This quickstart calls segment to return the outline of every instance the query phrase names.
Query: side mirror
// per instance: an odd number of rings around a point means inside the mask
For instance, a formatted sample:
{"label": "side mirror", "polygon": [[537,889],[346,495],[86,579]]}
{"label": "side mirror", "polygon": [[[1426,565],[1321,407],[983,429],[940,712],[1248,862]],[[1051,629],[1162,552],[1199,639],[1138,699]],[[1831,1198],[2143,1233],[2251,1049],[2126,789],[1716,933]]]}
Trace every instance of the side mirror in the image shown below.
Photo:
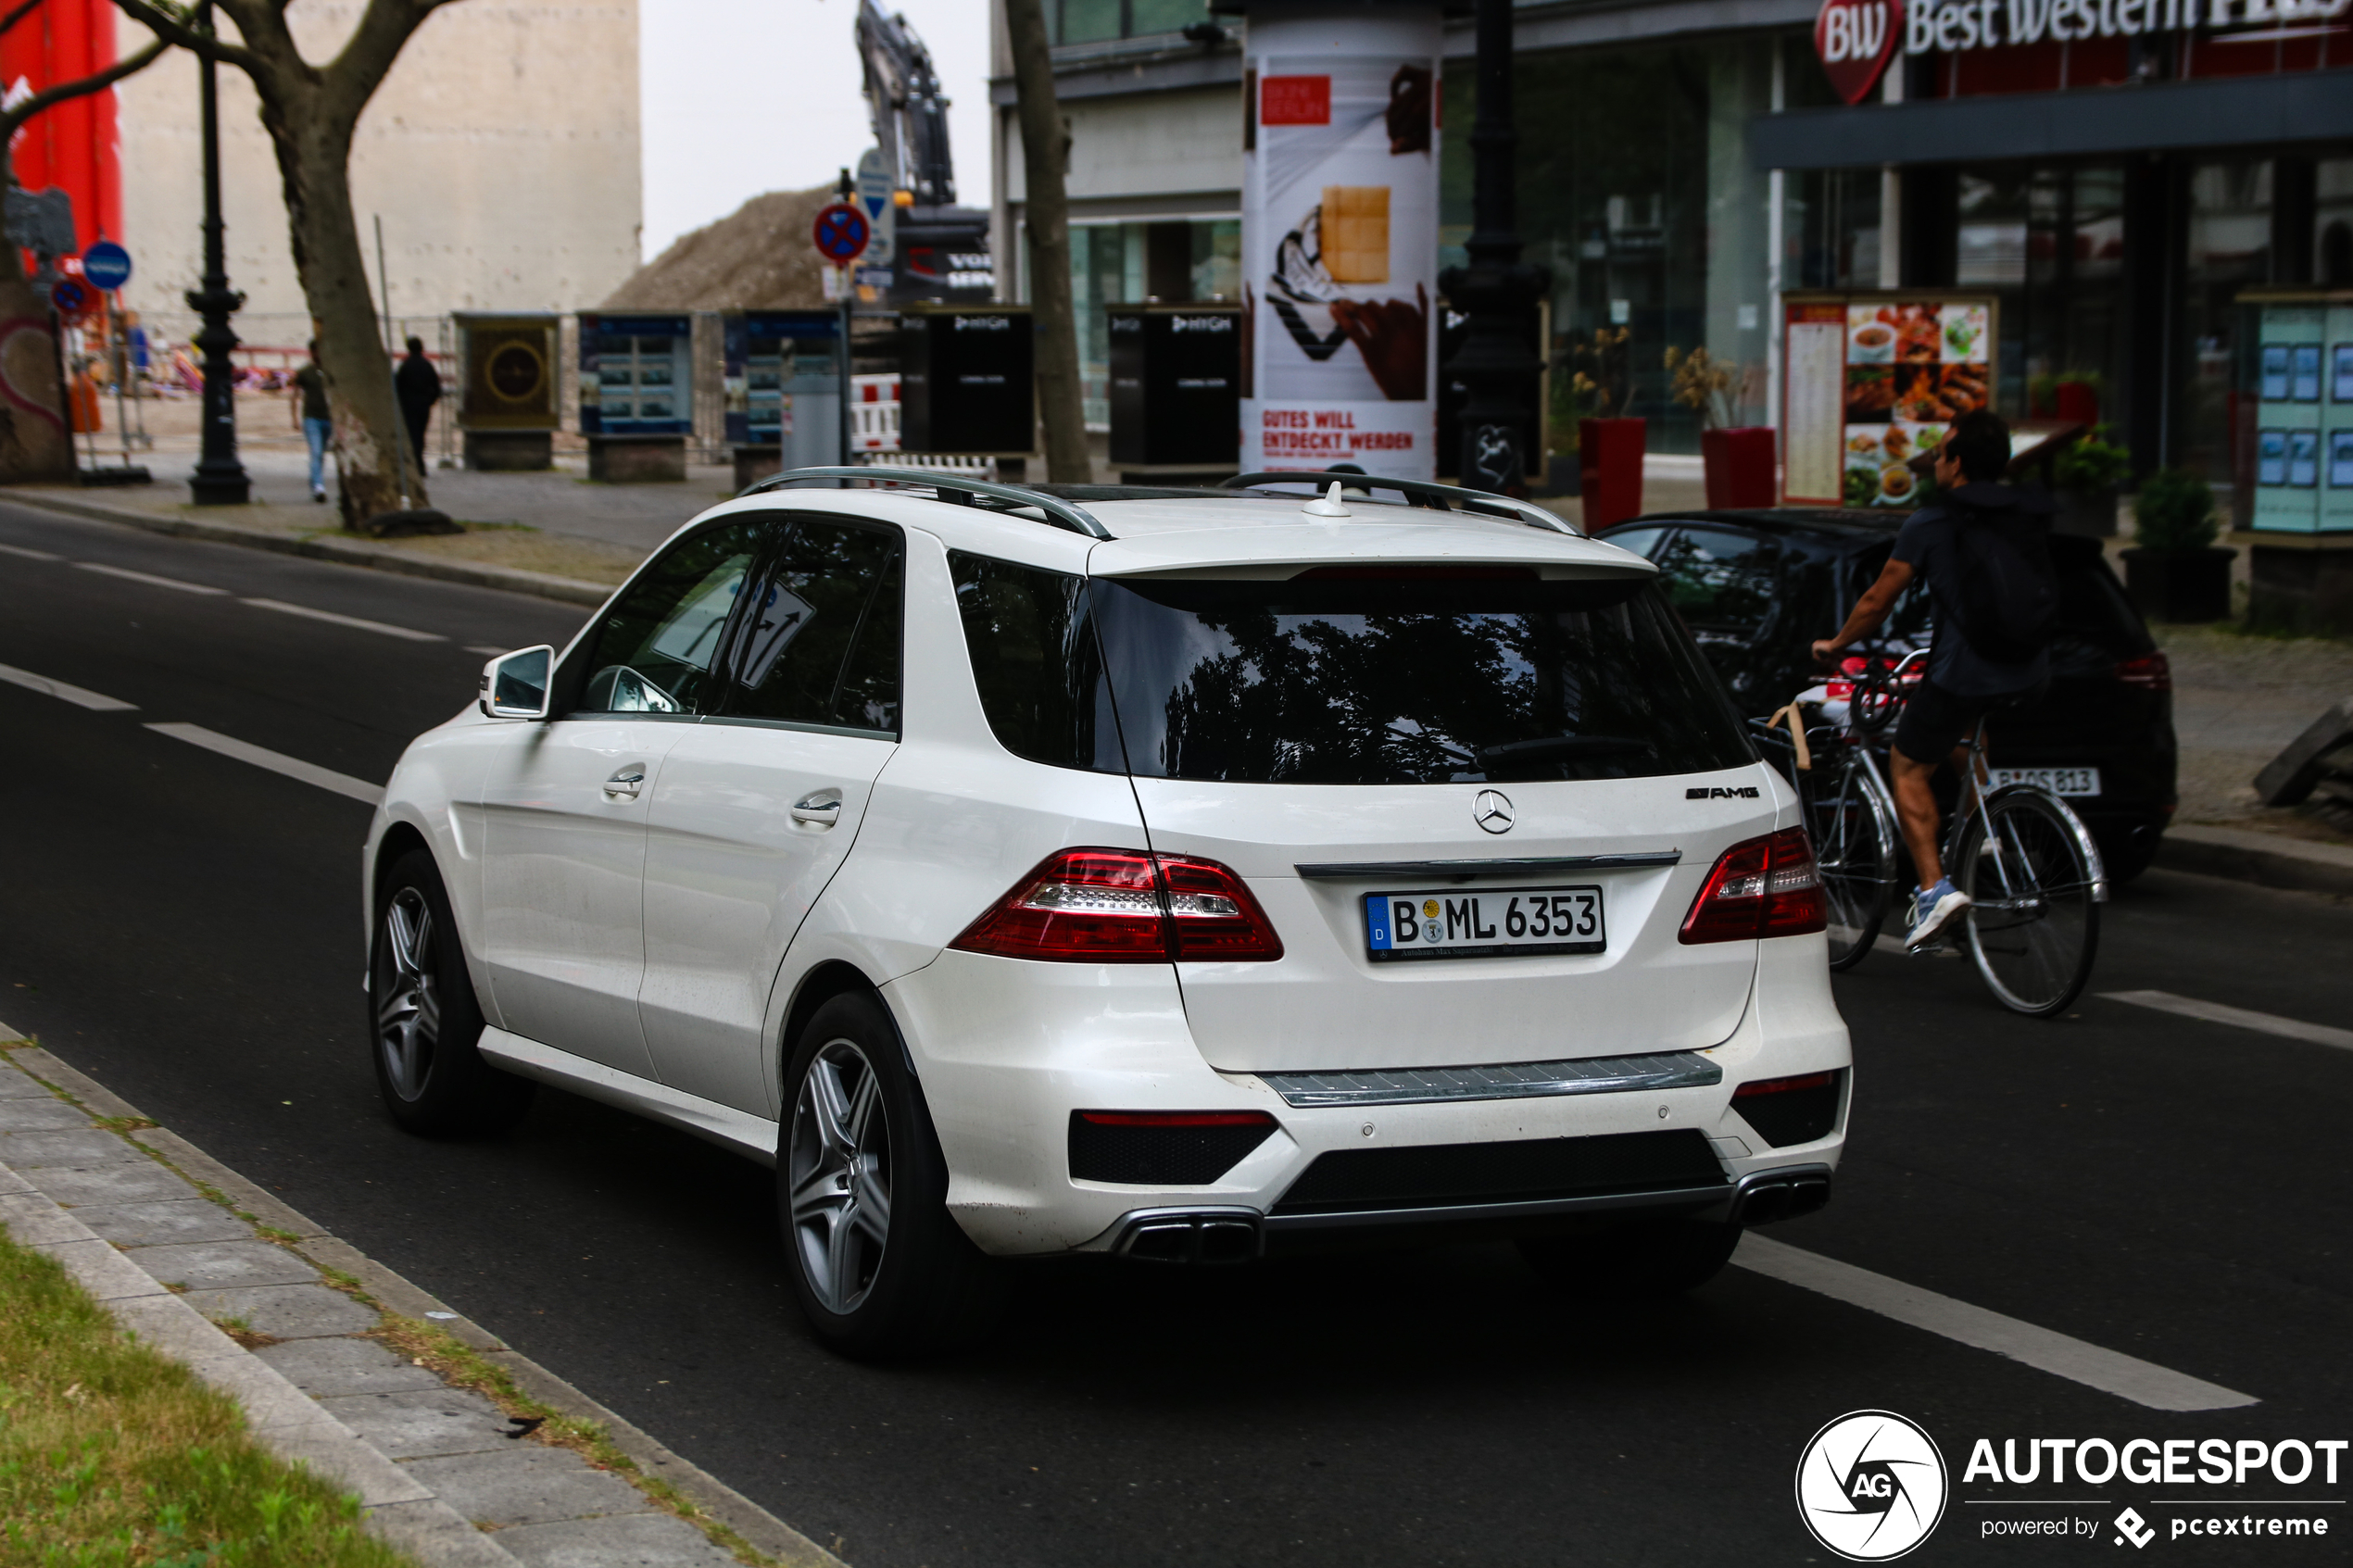
{"label": "side mirror", "polygon": [[544,721],[548,717],[552,670],[555,652],[551,646],[542,645],[502,655],[487,662],[483,671],[478,700],[481,710],[486,717]]}

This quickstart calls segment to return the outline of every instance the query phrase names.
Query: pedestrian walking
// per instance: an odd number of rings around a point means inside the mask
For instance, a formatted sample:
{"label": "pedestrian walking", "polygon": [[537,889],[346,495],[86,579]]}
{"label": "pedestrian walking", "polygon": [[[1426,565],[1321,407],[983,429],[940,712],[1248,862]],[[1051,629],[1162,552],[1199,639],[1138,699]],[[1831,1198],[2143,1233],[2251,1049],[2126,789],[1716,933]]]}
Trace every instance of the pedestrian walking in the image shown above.
{"label": "pedestrian walking", "polygon": [[427,358],[422,338],[411,335],[406,340],[408,352],[395,374],[396,393],[412,445],[421,477],[425,467],[425,438],[432,409],[442,395],[439,373]]}
{"label": "pedestrian walking", "polygon": [[[1915,577],[1924,580],[1932,602],[1934,627],[1926,676],[1910,694],[1892,741],[1892,781],[1902,831],[1919,879],[1906,946],[1915,950],[1931,943],[1970,906],[1938,860],[1940,814],[1931,785],[1934,773],[1948,759],[1958,774],[1970,765],[1963,743],[1990,710],[2030,704],[2048,686],[2048,645],[2057,608],[2057,584],[2047,545],[2054,505],[2046,495],[2001,483],[2013,450],[2007,425],[1990,410],[1979,409],[1955,419],[1936,454],[1934,473],[1941,494],[1905,522],[1881,577],[1862,596],[1836,637],[1812,644],[1816,658],[1826,661],[1877,628]],[[1963,791],[1984,782],[1963,779]]]}
{"label": "pedestrian walking", "polygon": [[323,481],[325,453],[333,431],[322,370],[318,358],[319,346],[315,339],[308,345],[309,360],[296,371],[291,383],[290,401],[308,447],[308,480],[315,502],[323,503],[328,499]]}

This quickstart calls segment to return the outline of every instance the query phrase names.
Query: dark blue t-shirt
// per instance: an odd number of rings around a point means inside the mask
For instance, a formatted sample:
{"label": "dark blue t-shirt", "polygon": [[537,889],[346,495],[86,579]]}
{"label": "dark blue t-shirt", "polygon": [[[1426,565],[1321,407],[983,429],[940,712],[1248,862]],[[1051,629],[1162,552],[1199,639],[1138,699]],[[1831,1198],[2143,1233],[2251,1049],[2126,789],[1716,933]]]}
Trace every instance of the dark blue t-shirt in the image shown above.
{"label": "dark blue t-shirt", "polygon": [[[1932,504],[1915,512],[1899,532],[1891,558],[1909,564],[1926,584],[1933,605],[1934,633],[1928,666],[1928,679],[1948,691],[1965,696],[2003,696],[2029,689],[2047,680],[2049,660],[2046,650],[2021,663],[2000,663],[1984,658],[1971,646],[1962,630],[1957,572],[1965,569],[1958,546],[1958,530],[1969,525],[1966,508]],[[2027,495],[2006,485],[1973,483],[1960,488],[1973,503],[2014,507],[2026,503]]]}

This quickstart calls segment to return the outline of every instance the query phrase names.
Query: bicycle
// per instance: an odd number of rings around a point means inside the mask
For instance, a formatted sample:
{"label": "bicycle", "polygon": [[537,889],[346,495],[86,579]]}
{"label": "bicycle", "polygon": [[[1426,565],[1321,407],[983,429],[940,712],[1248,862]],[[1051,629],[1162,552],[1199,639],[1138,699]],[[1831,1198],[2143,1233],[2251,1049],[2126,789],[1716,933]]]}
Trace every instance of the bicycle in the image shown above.
{"label": "bicycle", "polygon": [[[2098,943],[2098,908],[2108,898],[2104,866],[2092,834],[2063,799],[2041,785],[2020,782],[1990,788],[1983,721],[1964,743],[1969,761],[1940,849],[1949,876],[1971,899],[1962,931],[1980,978],[2007,1009],[2028,1016],[2053,1017],[2073,1002],[2088,978]],[[1786,721],[1793,778],[1830,907],[1831,967],[1850,970],[1870,953],[1899,888],[1897,813],[1878,757],[1927,652],[1916,649],[1890,664],[1876,659],[1849,661],[1841,680],[1809,690],[1759,726],[1768,732]],[[1822,711],[1822,722],[1807,725],[1801,713],[1807,705]]]}

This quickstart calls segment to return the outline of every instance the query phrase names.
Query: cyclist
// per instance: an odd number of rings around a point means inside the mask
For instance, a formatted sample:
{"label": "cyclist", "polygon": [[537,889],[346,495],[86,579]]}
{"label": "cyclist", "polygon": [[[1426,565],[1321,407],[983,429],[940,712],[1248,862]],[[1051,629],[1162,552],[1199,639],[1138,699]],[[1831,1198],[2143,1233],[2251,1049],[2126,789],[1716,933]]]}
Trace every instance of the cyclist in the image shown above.
{"label": "cyclist", "polygon": [[1892,740],[1892,785],[1904,838],[1919,876],[1906,948],[1916,952],[1932,944],[1971,903],[1940,864],[1937,839],[1940,815],[1931,784],[1936,769],[1949,759],[1958,774],[1969,766],[1962,743],[1991,709],[2030,703],[2048,683],[2047,641],[2057,605],[2056,581],[2048,557],[2049,515],[2056,509],[2046,495],[2001,483],[2012,452],[2008,426],[1990,410],[1980,409],[1956,418],[1936,452],[1934,472],[1940,495],[1905,521],[1882,574],[1859,599],[1838,635],[1811,645],[1817,659],[1828,660],[1878,628],[1915,577],[1924,579],[1932,601],[1934,632],[1925,676],[1911,692]]}

